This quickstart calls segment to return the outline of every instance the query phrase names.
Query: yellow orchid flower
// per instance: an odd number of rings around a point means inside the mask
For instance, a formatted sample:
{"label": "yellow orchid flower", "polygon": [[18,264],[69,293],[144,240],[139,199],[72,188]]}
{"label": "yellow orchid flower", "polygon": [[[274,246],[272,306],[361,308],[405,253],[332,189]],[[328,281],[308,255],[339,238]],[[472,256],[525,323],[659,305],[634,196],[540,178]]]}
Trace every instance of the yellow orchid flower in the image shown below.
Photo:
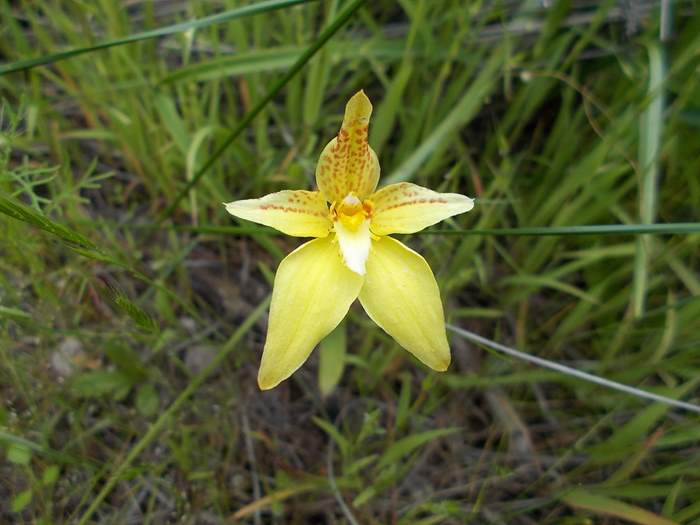
{"label": "yellow orchid flower", "polygon": [[338,325],[357,297],[372,320],[427,366],[439,371],[447,370],[451,358],[445,330],[443,310],[438,287],[431,269],[422,256],[388,235],[414,233],[451,216],[472,210],[473,199],[460,194],[436,192],[411,183],[391,184],[375,192],[380,172],[379,162],[367,139],[372,106],[364,91],[359,91],[347,103],[341,129],[322,151],[316,170],[317,191],[287,190],[270,194],[258,199],[242,200],[225,204],[227,211],[234,216],[272,227],[291,236],[316,237],[295,250],[282,261],[275,277],[270,310],[268,332],[258,376],[259,387],[264,390],[273,388],[293,374],[307,359],[315,346]]}

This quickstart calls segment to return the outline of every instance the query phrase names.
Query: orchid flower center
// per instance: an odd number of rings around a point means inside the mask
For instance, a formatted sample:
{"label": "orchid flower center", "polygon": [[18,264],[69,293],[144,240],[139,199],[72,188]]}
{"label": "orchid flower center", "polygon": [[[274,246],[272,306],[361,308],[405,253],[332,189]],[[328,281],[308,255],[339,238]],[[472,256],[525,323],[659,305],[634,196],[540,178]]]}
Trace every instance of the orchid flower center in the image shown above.
{"label": "orchid flower center", "polygon": [[373,208],[373,203],[369,200],[361,201],[355,194],[351,192],[338,203],[333,203],[331,210],[331,218],[334,223],[340,222],[343,228],[352,232],[356,232],[361,225],[367,220],[371,219]]}
{"label": "orchid flower center", "polygon": [[340,251],[346,265],[353,271],[361,275],[365,274],[365,263],[370,251],[371,240],[370,225],[373,209],[373,203],[369,200],[361,201],[352,191],[339,202],[335,201],[331,206],[330,217],[333,222],[337,240],[340,246]]}

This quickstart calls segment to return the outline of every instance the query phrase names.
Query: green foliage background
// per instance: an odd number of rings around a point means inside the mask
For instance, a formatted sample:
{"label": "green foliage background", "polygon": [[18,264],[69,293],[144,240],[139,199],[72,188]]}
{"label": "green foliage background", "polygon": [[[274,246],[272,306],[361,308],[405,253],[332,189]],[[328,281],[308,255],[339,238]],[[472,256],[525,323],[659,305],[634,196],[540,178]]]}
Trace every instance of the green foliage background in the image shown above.
{"label": "green foliage background", "polygon": [[[267,229],[233,221],[220,203],[288,188],[311,188],[317,154],[338,129],[346,99],[363,88],[375,104],[370,141],[380,157],[384,184],[406,179],[441,191],[456,191],[477,197],[476,209],[434,230],[402,239],[426,255],[440,284],[448,322],[518,349],[655,393],[697,403],[700,377],[700,74],[700,12],[697,2],[467,2],[463,0],[201,2],[0,0],[0,383],[0,521],[10,523],[413,523],[700,523],[699,417],[499,356],[450,333],[454,364],[442,375],[423,368],[357,309],[300,371],[278,388],[261,394],[255,383],[274,268],[299,243]],[[585,233],[569,227],[597,224],[613,226]],[[653,223],[687,223],[658,229]]]}

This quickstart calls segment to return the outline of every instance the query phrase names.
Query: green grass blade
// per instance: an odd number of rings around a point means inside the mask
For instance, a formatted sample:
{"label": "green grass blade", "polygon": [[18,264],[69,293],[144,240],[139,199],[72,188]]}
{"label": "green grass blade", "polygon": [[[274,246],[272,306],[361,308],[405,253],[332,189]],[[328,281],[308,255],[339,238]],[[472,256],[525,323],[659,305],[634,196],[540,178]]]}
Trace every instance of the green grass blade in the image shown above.
{"label": "green grass blade", "polygon": [[345,367],[345,358],[347,345],[346,322],[341,322],[331,333],[322,340],[319,346],[319,358],[318,381],[319,390],[323,396],[327,396],[332,393],[340,381]]}
{"label": "green grass blade", "polygon": [[[663,84],[666,73],[666,61],[663,47],[658,44],[652,44],[648,46],[649,58],[649,80],[648,93],[651,98],[651,103],[641,116],[640,131],[639,162],[641,173],[640,206],[640,218],[643,223],[653,223],[656,217],[660,156],[663,128],[664,95]],[[634,264],[634,273],[632,298],[634,312],[636,319],[644,314],[646,293],[648,282],[648,270],[651,246],[648,239],[641,237],[637,239],[636,254]]]}
{"label": "green grass blade", "polygon": [[633,395],[637,397],[662,403],[685,410],[700,413],[700,406],[694,404],[676,400],[668,397],[652,393],[610,380],[551,361],[521,352],[458,327],[448,324],[447,328],[458,335],[475,343],[479,344],[524,361],[596,384]]}
{"label": "green grass blade", "polygon": [[[644,234],[665,235],[688,235],[700,233],[700,223],[657,223],[650,224],[576,225],[572,226],[550,227],[487,228],[461,229],[427,229],[416,233],[423,235],[492,236],[557,236],[640,235]],[[278,231],[270,227],[248,223],[244,226],[216,225],[212,224],[188,225],[171,225],[167,227],[178,231],[185,231],[208,234],[251,235],[281,235]],[[160,224],[151,224],[124,225],[135,230],[152,230],[160,228]]]}
{"label": "green grass blade", "polygon": [[573,507],[588,510],[598,514],[619,517],[626,521],[643,525],[677,525],[675,521],[670,520],[634,505],[622,502],[615,499],[589,492],[583,489],[575,489],[565,495],[561,500]]}
{"label": "green grass blade", "polygon": [[233,55],[226,55],[185,66],[168,73],[158,82],[162,85],[170,85],[185,81],[195,81],[199,82],[208,81],[248,74],[289,69],[302,54],[303,48],[295,46],[285,46],[284,48],[280,47],[261,49],[254,49],[240,52]]}
{"label": "green grass blade", "polygon": [[[650,234],[659,235],[686,235],[700,233],[700,223],[658,223],[656,224],[585,225],[575,226],[553,227],[490,228],[472,229],[428,229],[416,233],[426,235],[492,236],[563,236],[636,235]],[[201,233],[243,235],[279,235],[278,231],[268,227],[251,225],[249,226],[221,226],[217,225],[181,226],[174,226],[175,230],[180,230]]]}
{"label": "green grass blade", "polygon": [[248,114],[246,114],[232,131],[223,143],[209,158],[180,192],[162,214],[161,222],[172,215],[179,203],[208,171],[224,152],[267,105],[287,84],[322,48],[367,0],[354,0],[321,34],[318,38],[302,55],[285,75],[277,81],[267,93]]}
{"label": "green grass blade", "polygon": [[378,462],[377,469],[381,469],[398,462],[404,457],[425,444],[433,441],[441,437],[453,434],[461,429],[458,427],[449,427],[447,428],[440,428],[426,431],[414,434],[400,440],[388,447]]}
{"label": "green grass blade", "polygon": [[267,0],[250,5],[232,9],[221,13],[156,29],[135,33],[125,37],[104,41],[91,46],[70,49],[36,58],[21,60],[0,66],[0,75],[30,69],[38,66],[45,65],[90,52],[117,46],[201,28],[235,19],[285,8],[300,4],[308,3],[316,0]]}
{"label": "green grass blade", "polygon": [[[71,250],[79,255],[119,267],[132,273],[135,277],[164,292],[196,318],[200,318],[192,307],[163,285],[154,281],[146,275],[118,258],[105,252],[81,234],[47,217],[21,202],[5,197],[0,197],[0,212],[25,223],[38,228],[57,237],[67,245]],[[137,307],[132,304],[132,314]],[[147,323],[149,327],[155,327],[151,323]],[[128,306],[124,302],[121,306]]]}
{"label": "green grass blade", "polygon": [[393,128],[402,108],[402,101],[414,68],[414,51],[416,36],[425,16],[426,2],[419,1],[415,6],[415,10],[411,15],[412,20],[406,42],[406,52],[393,79],[386,92],[385,96],[377,108],[375,120],[370,137],[370,142],[377,153],[380,154]]}
{"label": "green grass blade", "polygon": [[[304,92],[303,117],[304,122],[307,126],[311,127],[316,124],[323,104],[325,92],[326,92],[331,69],[330,65],[331,61],[331,46],[328,46],[320,52],[319,56],[312,61],[309,66],[309,71]],[[324,25],[328,25],[335,19],[338,6],[338,0],[327,2],[326,11],[326,20]]]}
{"label": "green grass blade", "polygon": [[5,197],[0,197],[0,213],[3,213],[15,219],[26,223],[41,229],[58,237],[63,241],[72,247],[78,247],[90,250],[98,250],[92,242],[82,235],[50,219],[28,206],[16,200]]}
{"label": "green grass blade", "polygon": [[689,234],[700,233],[700,223],[667,223],[665,224],[587,225],[555,227],[532,227],[510,228],[480,229],[454,229],[450,230],[444,229],[426,230],[419,233],[438,235],[466,235],[501,236],[559,236],[582,235],[630,235],[653,234],[657,235],[666,234]]}

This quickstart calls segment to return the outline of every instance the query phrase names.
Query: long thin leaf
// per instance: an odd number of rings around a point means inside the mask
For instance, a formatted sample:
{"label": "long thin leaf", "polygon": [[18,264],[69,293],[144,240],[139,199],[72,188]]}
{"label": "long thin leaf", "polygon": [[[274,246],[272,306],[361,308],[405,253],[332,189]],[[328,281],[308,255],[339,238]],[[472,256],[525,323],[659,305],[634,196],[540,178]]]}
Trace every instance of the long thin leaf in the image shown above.
{"label": "long thin leaf", "polygon": [[[672,223],[638,224],[586,225],[543,227],[496,228],[466,229],[427,229],[417,233],[426,235],[496,236],[571,236],[594,235],[640,235],[644,234],[667,235],[683,235],[700,233],[700,222],[696,223]],[[244,235],[279,235],[278,231],[269,227],[248,223],[244,226],[235,226],[204,224],[195,226],[191,225],[172,225],[167,227],[180,231],[188,231],[198,233]],[[161,228],[161,224],[144,224],[126,225],[120,226],[138,230],[151,230]]]}
{"label": "long thin leaf", "polygon": [[[639,163],[642,171],[640,194],[640,216],[641,222],[650,224],[655,222],[657,205],[660,156],[663,132],[664,90],[663,84],[667,69],[664,49],[662,45],[653,44],[648,47],[649,57],[649,77],[648,93],[651,97],[651,103],[642,115],[640,127]],[[649,261],[652,255],[650,240],[640,236],[636,241],[636,255],[634,263],[634,273],[632,299],[635,317],[639,319],[644,313],[648,283]]]}
{"label": "long thin leaf", "polygon": [[555,227],[530,227],[486,229],[442,229],[426,230],[420,233],[439,235],[473,235],[496,236],[559,236],[582,235],[613,235],[668,234],[687,234],[700,233],[700,223],[659,223],[655,224],[584,225]]}
{"label": "long thin leaf", "polygon": [[573,507],[589,510],[597,514],[601,514],[618,517],[630,522],[642,525],[677,525],[677,522],[665,518],[636,506],[632,505],[604,496],[594,494],[583,489],[576,489],[562,498],[563,501]]}
{"label": "long thin leaf", "polygon": [[16,200],[5,197],[0,197],[0,213],[3,213],[13,218],[37,227],[58,237],[66,243],[72,246],[84,248],[90,250],[96,250],[96,246],[88,239],[79,233],[72,230],[52,220],[26,205]]}
{"label": "long thin leaf", "polygon": [[25,59],[0,66],[0,75],[30,69],[38,66],[45,65],[83,54],[99,50],[126,44],[160,37],[205,27],[244,17],[311,2],[316,0],[267,0],[250,5],[232,9],[221,13],[160,28],[141,32],[115,39],[104,41],[91,46],[70,49],[30,59]]}
{"label": "long thin leaf", "polygon": [[94,244],[85,236],[47,217],[30,207],[16,200],[5,197],[0,197],[0,212],[6,215],[47,232],[59,238],[69,248],[74,252],[85,257],[122,268],[130,272],[137,278],[162,291],[179,304],[195,318],[201,318],[195,310],[179,296],[160,283],[154,281],[143,273],[122,260],[106,252]]}
{"label": "long thin leaf", "polygon": [[414,434],[400,440],[388,447],[377,464],[377,468],[380,469],[397,462],[403,457],[407,455],[423,445],[441,437],[449,435],[460,430],[460,427],[451,427],[447,428],[440,428]]}
{"label": "long thin leaf", "polygon": [[261,509],[271,506],[275,503],[281,502],[293,496],[306,492],[317,490],[320,484],[314,483],[301,483],[292,488],[278,490],[273,492],[238,509],[230,518],[235,521],[241,520],[246,517]]}
{"label": "long thin leaf", "polygon": [[458,327],[448,324],[447,328],[458,335],[462,337],[515,358],[529,362],[538,366],[554,370],[608,388],[620,391],[642,398],[670,405],[674,407],[694,412],[700,414],[700,406],[694,404],[676,400],[668,397],[652,393],[594,375],[571,367],[521,352]]}

